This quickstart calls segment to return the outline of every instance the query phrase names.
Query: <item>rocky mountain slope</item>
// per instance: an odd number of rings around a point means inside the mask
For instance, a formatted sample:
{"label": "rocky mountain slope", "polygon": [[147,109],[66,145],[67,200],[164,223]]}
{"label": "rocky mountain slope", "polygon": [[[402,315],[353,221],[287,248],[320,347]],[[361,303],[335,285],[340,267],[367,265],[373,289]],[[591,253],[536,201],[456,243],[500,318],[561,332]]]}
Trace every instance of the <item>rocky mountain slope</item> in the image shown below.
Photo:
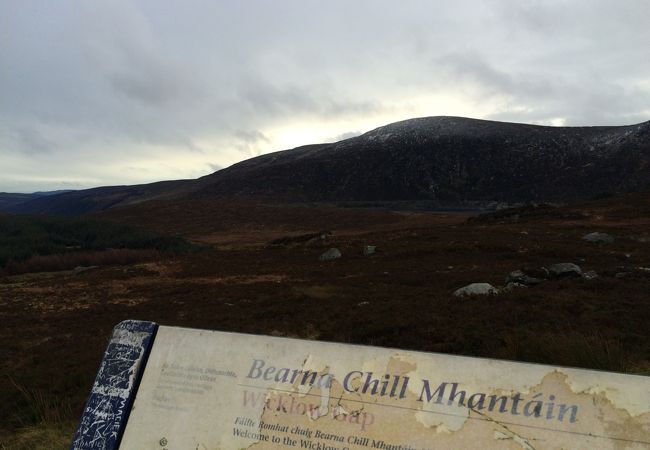
{"label": "rocky mountain slope", "polygon": [[603,127],[551,127],[441,116],[413,119],[386,125],[359,136],[334,143],[310,145],[264,155],[250,159],[196,180],[173,181],[136,186],[108,187],[74,192],[33,200],[6,208],[11,213],[57,213],[70,214],[97,211],[154,199],[259,198],[282,202],[364,202],[425,201],[436,207],[479,206],[494,202],[566,202],[591,198],[601,194],[642,190],[650,186],[650,122],[627,126]]}
{"label": "rocky mountain slope", "polygon": [[632,126],[614,127],[549,127],[468,119],[455,117],[428,117],[389,124],[357,137],[331,144],[313,145],[265,155],[245,161],[206,177],[201,194],[224,195],[267,196],[292,200],[331,201],[430,200],[448,205],[492,201],[514,202],[541,201],[567,201],[588,198],[601,193],[642,189],[650,183],[650,122]]}

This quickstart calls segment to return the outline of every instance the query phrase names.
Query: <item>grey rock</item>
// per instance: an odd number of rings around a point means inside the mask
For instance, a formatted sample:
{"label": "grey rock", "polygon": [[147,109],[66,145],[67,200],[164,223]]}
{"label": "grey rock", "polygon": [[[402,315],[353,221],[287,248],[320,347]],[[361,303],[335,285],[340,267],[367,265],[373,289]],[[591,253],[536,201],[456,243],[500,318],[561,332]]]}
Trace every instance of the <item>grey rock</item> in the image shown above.
{"label": "grey rock", "polygon": [[614,242],[614,237],[606,233],[596,232],[591,233],[587,234],[582,237],[583,240],[592,243],[599,243],[606,244]]}
{"label": "grey rock", "polygon": [[579,266],[573,263],[558,263],[550,266],[549,271],[550,275],[555,278],[572,277],[582,277],[582,272]]}
{"label": "grey rock", "polygon": [[547,280],[550,276],[548,268],[542,267],[526,266],[520,270],[527,276],[543,280]]}
{"label": "grey rock", "polygon": [[583,272],[582,277],[587,280],[591,280],[597,278],[598,278],[598,274],[594,271],[593,270],[591,271]]}
{"label": "grey rock", "polygon": [[527,288],[528,286],[524,284],[516,282],[508,282],[505,287],[504,287],[500,290],[504,292],[509,292],[515,289],[520,288]]}
{"label": "grey rock", "polygon": [[76,275],[87,271],[92,270],[98,267],[99,266],[78,266],[73,269],[73,273]]}
{"label": "grey rock", "polygon": [[499,293],[498,289],[488,283],[472,283],[454,291],[453,295],[459,297],[477,295],[495,295]]}
{"label": "grey rock", "polygon": [[337,259],[341,257],[342,255],[339,249],[335,248],[331,248],[329,249],[319,256],[319,260],[322,261],[329,261]]}
{"label": "grey rock", "polygon": [[521,270],[517,270],[512,272],[507,276],[505,280],[506,284],[510,283],[514,283],[521,284],[527,286],[531,286],[539,284],[545,280],[539,278],[533,277],[528,275]]}
{"label": "grey rock", "polygon": [[367,256],[375,253],[377,247],[373,245],[365,245],[362,250],[363,255]]}
{"label": "grey rock", "polygon": [[316,236],[311,237],[306,243],[306,245],[311,246],[326,242],[327,241],[329,237],[331,237],[332,233],[328,231],[323,231],[325,232],[321,232]]}

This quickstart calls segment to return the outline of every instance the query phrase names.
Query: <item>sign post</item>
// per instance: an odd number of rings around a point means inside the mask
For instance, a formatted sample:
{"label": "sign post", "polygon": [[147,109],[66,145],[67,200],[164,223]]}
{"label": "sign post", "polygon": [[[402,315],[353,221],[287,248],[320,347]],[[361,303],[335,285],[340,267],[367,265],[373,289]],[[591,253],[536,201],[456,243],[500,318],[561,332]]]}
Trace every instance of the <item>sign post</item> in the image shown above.
{"label": "sign post", "polygon": [[150,323],[129,321],[116,326],[71,449],[76,450],[188,450],[289,449],[332,450],[423,450],[476,448],[489,449],[650,449],[650,378],[640,376],[362,346],[160,326]]}

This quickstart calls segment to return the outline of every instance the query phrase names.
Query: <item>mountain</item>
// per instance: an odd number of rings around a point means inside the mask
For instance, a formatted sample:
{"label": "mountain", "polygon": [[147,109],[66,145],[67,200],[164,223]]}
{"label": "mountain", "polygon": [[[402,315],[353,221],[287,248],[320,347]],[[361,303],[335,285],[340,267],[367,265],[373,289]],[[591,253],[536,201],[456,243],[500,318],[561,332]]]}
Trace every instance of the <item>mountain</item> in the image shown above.
{"label": "mountain", "polygon": [[602,194],[641,190],[650,186],[650,122],[627,126],[593,127],[552,127],[442,116],[412,119],[384,126],[359,136],[334,143],[310,145],[264,155],[250,159],[196,180],[171,181],[135,186],[106,187],[65,193],[45,198],[39,198],[7,208],[8,212],[70,214],[99,211],[155,199],[178,201],[185,199],[234,198],[259,198],[280,202],[427,202],[432,206],[451,207],[486,204],[490,202],[567,202],[586,199]]}
{"label": "mountain", "polygon": [[10,193],[0,192],[0,211],[6,210],[23,203],[42,197],[60,194],[62,193],[71,192],[68,190],[58,190],[56,191],[52,191],[28,193]]}
{"label": "mountain", "polygon": [[389,124],[357,137],[330,144],[313,145],[265,155],[242,162],[208,176],[199,194],[208,195],[266,196],[296,201],[372,201],[427,200],[449,205],[494,201],[507,202],[547,201],[560,202],[584,199],[602,193],[629,191],[645,188],[650,182],[650,122],[629,126],[607,127],[552,127],[478,120],[455,117],[428,117]]}
{"label": "mountain", "polygon": [[36,196],[3,209],[13,214],[48,214],[73,215],[103,211],[121,205],[136,204],[145,201],[164,198],[169,195],[179,195],[183,193],[185,188],[195,184],[196,180],[177,180],[130,186],[112,186],[73,191],[47,196]]}

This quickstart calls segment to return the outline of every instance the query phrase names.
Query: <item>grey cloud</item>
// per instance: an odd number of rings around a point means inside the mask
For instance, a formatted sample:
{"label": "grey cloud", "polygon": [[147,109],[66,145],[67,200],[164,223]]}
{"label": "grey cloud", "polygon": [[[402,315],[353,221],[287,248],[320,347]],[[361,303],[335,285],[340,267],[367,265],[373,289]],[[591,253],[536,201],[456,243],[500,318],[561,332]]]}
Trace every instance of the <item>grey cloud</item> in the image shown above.
{"label": "grey cloud", "polygon": [[[241,129],[233,132],[232,131],[228,146],[232,149],[238,152],[244,157],[251,157],[260,155],[264,148],[268,148],[271,142],[267,135],[265,135],[262,131],[254,129],[251,130]],[[214,171],[219,170],[224,166],[210,163],[209,165]]]}
{"label": "grey cloud", "polygon": [[324,115],[329,116],[342,116],[374,114],[390,111],[391,108],[382,104],[381,102],[365,100],[344,102],[331,100],[325,104],[322,110]]}
{"label": "grey cloud", "polygon": [[362,134],[362,132],[356,131],[352,131],[350,132],[346,132],[333,137],[327,140],[330,142],[336,142],[351,138],[356,137]]}
{"label": "grey cloud", "polygon": [[268,147],[270,140],[264,133],[258,130],[238,130],[233,133],[234,140],[231,142],[231,146],[240,153],[248,157],[257,156],[262,152],[263,147]]}
{"label": "grey cloud", "polygon": [[340,100],[345,96],[341,93],[333,92],[329,88],[316,84],[309,88],[293,84],[278,86],[258,80],[259,81],[250,81],[239,91],[239,97],[243,104],[247,106],[249,113],[265,114],[272,116],[280,115],[285,116],[308,115],[313,117],[324,116],[331,118],[353,115],[378,113],[389,109],[379,102],[362,99],[354,99]]}
{"label": "grey cloud", "polygon": [[176,95],[177,87],[173,80],[167,79],[159,76],[155,77],[149,77],[144,74],[117,73],[110,76],[110,82],[117,91],[125,95],[129,98],[137,100],[147,104],[160,106],[166,103]]}
{"label": "grey cloud", "polygon": [[291,113],[303,113],[315,111],[319,106],[311,94],[304,89],[297,86],[282,87],[282,88],[266,83],[259,82],[254,84],[243,87],[239,94],[240,99],[253,111],[258,111],[267,114],[273,115]]}
{"label": "grey cloud", "polygon": [[24,153],[31,155],[51,152],[55,148],[55,144],[40,133],[37,129],[33,128],[22,127],[16,130],[16,135],[20,142],[20,147]]}
{"label": "grey cloud", "polygon": [[595,74],[583,75],[578,79],[574,76],[530,70],[514,70],[506,71],[498,66],[487,62],[481,55],[473,53],[460,53],[446,55],[433,61],[434,68],[438,69],[449,86],[456,84],[467,90],[471,91],[477,102],[502,102],[501,111],[493,114],[487,118],[522,122],[547,123],[554,119],[561,118],[568,125],[587,125],[627,123],[644,120],[645,109],[650,101],[650,91],[631,86],[627,88],[620,83]]}
{"label": "grey cloud", "polygon": [[[438,105],[426,103],[437,96],[458,99],[465,111],[488,104],[492,119],[546,123],[559,117],[575,125],[631,123],[650,119],[650,58],[648,53],[650,4],[647,0],[547,0],[444,1],[414,0],[399,6],[389,0],[332,1],[294,0],[254,3],[242,2],[127,0],[61,0],[57,2],[0,2],[0,166],[14,177],[24,176],[24,187],[48,164],[48,178],[96,185],[143,181],[172,172],[177,161],[193,161],[180,176],[228,165],[238,156],[244,158],[275,149],[275,130],[321,123],[336,140],[352,136],[344,130],[363,130],[370,123],[378,125],[416,115],[449,113]],[[146,167],[150,172],[127,170],[123,167]],[[44,180],[37,188],[48,190]]]}
{"label": "grey cloud", "polygon": [[244,142],[251,143],[265,142],[266,143],[270,142],[268,137],[265,134],[258,130],[237,130],[234,134],[237,138]]}
{"label": "grey cloud", "polygon": [[114,42],[116,58],[112,65],[105,68],[107,77],[112,87],[119,93],[130,99],[138,101],[151,106],[163,106],[175,100],[186,102],[203,94],[201,90],[191,78],[186,75],[180,62],[166,59],[163,51],[152,44],[144,44],[127,46],[120,42]]}
{"label": "grey cloud", "polygon": [[211,172],[216,172],[224,168],[220,165],[219,164],[209,163],[208,166],[210,168]]}
{"label": "grey cloud", "polygon": [[455,83],[462,84],[464,88],[468,88],[476,87],[482,95],[489,96],[495,94],[510,93],[515,87],[515,82],[512,75],[499,70],[483,60],[481,56],[474,52],[464,52],[443,55],[432,60],[433,69],[441,75],[452,88]]}

